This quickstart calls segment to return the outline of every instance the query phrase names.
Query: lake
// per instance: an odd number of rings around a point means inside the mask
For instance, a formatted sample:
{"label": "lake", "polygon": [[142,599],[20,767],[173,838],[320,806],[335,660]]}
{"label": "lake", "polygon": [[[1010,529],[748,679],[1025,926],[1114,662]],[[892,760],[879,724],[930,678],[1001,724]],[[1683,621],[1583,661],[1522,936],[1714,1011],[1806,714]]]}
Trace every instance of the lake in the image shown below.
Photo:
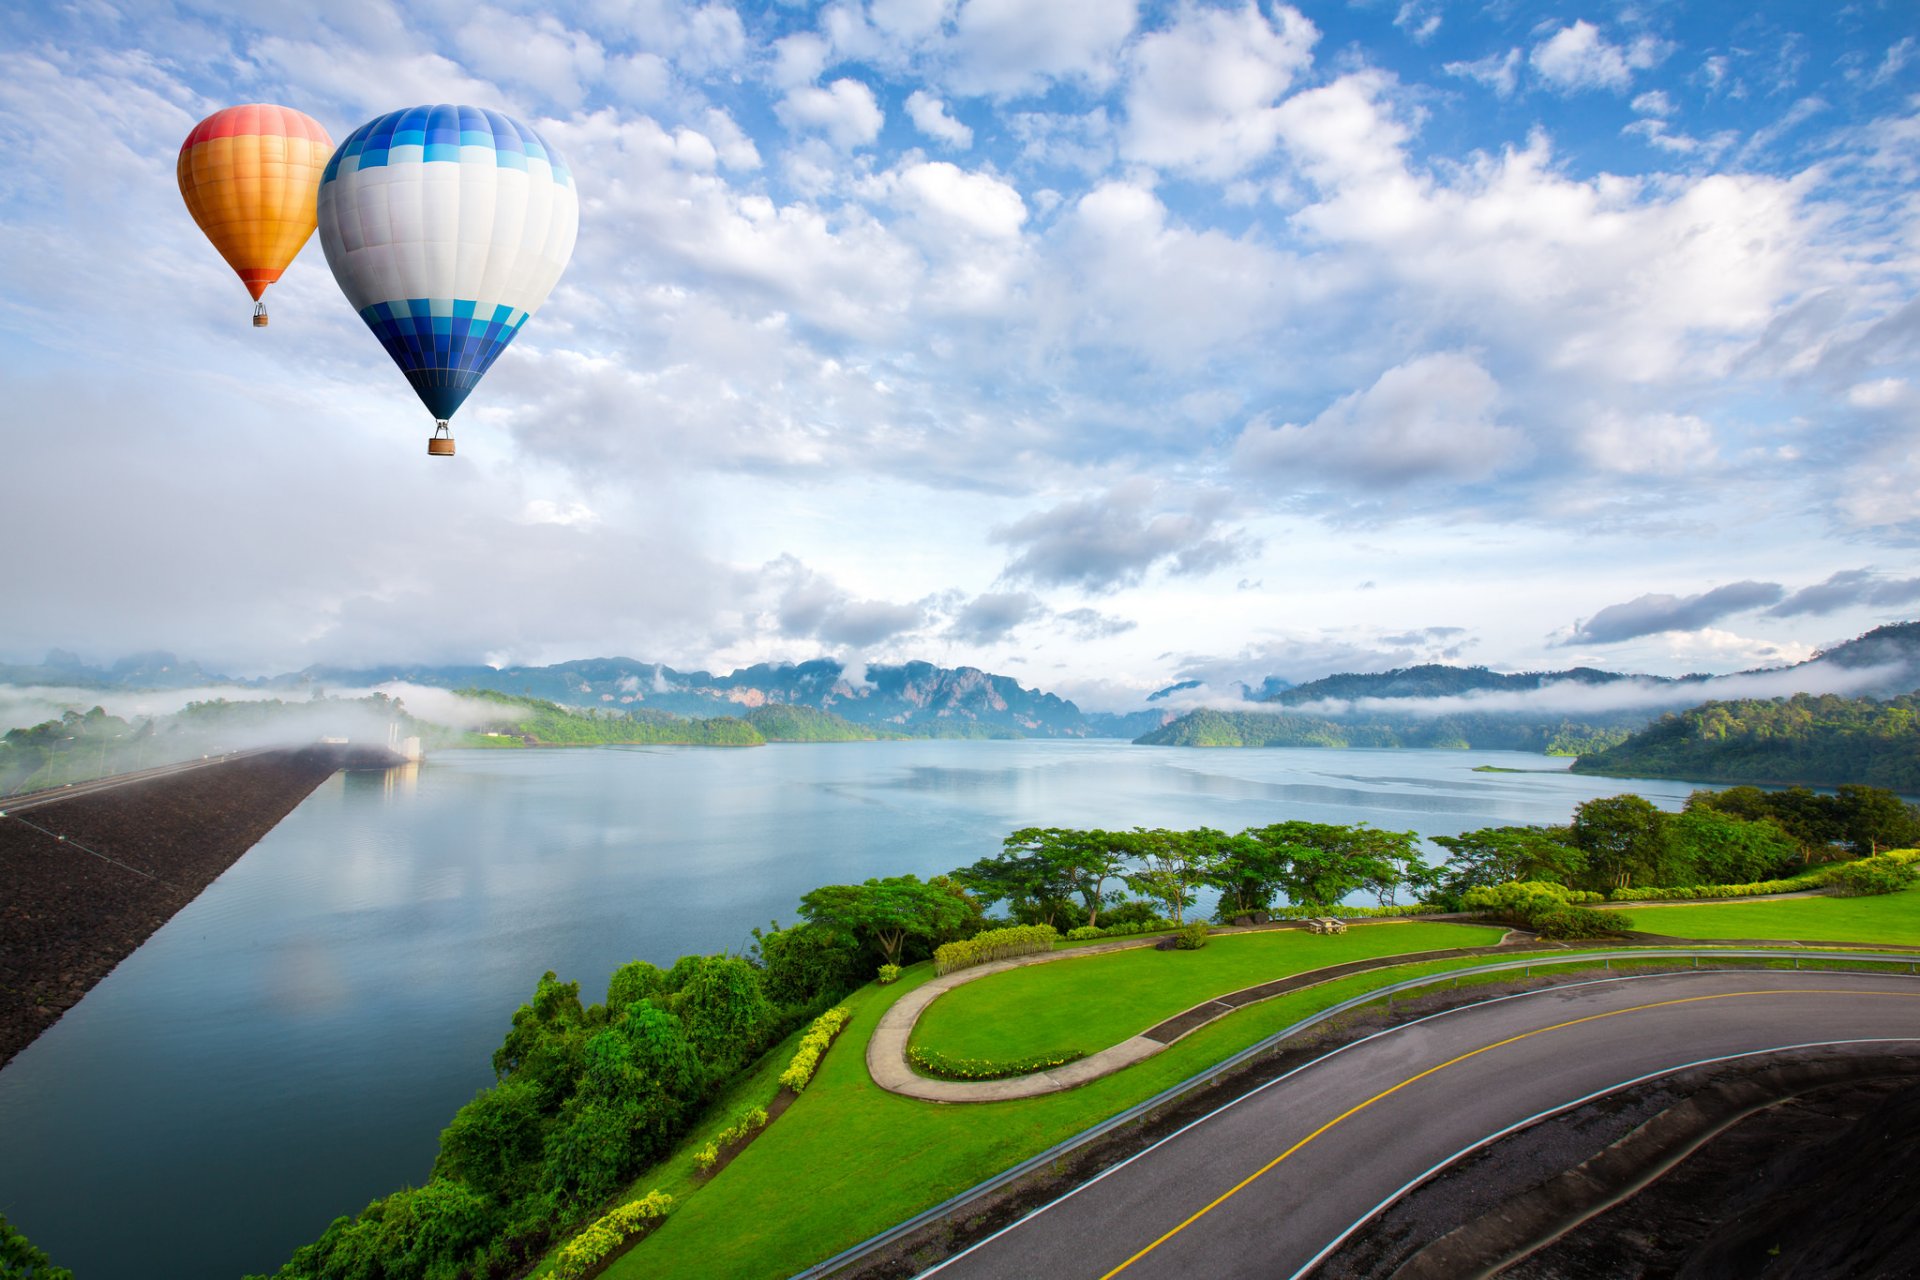
{"label": "lake", "polygon": [[[799,895],[816,886],[896,873],[938,874],[995,852],[1006,833],[1026,825],[1244,828],[1289,819],[1370,824],[1434,836],[1500,824],[1565,822],[1581,800],[1631,790],[1674,810],[1692,787],[1680,782],[1628,782],[1564,774],[1565,761],[1504,752],[1148,749],[1123,742],[921,742],[774,745],[745,751],[662,748],[444,752],[407,771],[335,775],[0,1074],[0,1212],[82,1280],[197,1280],[271,1271],[336,1217],[429,1173],[441,1127],[491,1076],[489,1057],[544,970],[581,982],[583,1000],[601,1000],[609,972],[635,957],[664,966],[681,954],[745,950],[752,926],[793,921]],[[1528,772],[1474,773],[1484,763]]]}

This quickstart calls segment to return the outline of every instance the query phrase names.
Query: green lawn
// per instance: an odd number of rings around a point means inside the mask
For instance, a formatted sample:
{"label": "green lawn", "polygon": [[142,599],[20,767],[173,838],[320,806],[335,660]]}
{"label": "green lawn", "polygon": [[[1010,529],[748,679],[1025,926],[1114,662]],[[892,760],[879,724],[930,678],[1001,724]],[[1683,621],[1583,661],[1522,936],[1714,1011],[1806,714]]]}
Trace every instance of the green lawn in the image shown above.
{"label": "green lawn", "polygon": [[1300,929],[1212,937],[1205,949],[1189,952],[1138,948],[1013,969],[959,987],[934,1000],[915,1028],[914,1043],[957,1057],[1005,1060],[1070,1049],[1091,1053],[1109,1047],[1211,997],[1316,968],[1383,956],[1498,943],[1502,929],[1452,924],[1387,922],[1353,926],[1343,935],[1317,936]]}
{"label": "green lawn", "polygon": [[1679,937],[1709,939],[1773,939],[1830,942],[1857,942],[1920,945],[1920,887],[1889,895],[1853,898],[1813,897],[1769,901],[1653,907],[1635,903],[1623,904],[1637,930]]}

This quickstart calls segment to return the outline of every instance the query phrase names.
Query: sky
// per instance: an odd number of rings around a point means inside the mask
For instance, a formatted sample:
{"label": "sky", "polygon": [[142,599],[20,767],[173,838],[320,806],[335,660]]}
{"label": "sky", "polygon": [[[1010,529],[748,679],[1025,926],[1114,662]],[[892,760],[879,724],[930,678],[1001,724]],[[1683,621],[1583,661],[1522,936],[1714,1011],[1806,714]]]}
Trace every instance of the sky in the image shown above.
{"label": "sky", "polygon": [[[1181,679],[1216,687],[1439,661],[1526,671],[1588,665],[1661,674],[1776,666],[1920,609],[1920,26],[1909,3],[1137,4],[1129,0],[850,0],[813,4],[242,3],[10,5],[0,41],[0,499],[9,517],[0,660],[31,662],[58,646],[99,662],[158,647],[241,676],[338,663],[539,663],[614,654],[691,669],[810,658],[977,666],[1110,710]],[[578,244],[565,277],[457,417],[454,461],[425,456],[431,420],[334,284],[316,240],[268,295],[272,327],[251,329],[248,296],[187,215],[173,176],[178,146],[199,118],[247,100],[296,106],[340,139],[372,117],[416,103],[469,102],[525,119],[567,159],[582,198]]]}

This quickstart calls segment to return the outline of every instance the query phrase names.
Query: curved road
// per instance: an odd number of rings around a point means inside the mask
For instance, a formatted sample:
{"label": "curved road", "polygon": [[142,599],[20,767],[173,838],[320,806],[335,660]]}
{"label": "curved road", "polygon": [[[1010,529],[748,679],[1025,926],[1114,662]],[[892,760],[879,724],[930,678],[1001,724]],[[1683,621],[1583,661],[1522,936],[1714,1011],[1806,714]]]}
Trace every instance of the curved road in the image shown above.
{"label": "curved road", "polygon": [[1711,1059],[1815,1043],[1880,1040],[1920,1046],[1920,980],[1891,974],[1773,971],[1611,979],[1531,992],[1430,1017],[1341,1049],[1237,1100],[929,1272],[946,1280],[1022,1278],[1294,1277],[1384,1200],[1466,1148],[1531,1117],[1635,1080]]}

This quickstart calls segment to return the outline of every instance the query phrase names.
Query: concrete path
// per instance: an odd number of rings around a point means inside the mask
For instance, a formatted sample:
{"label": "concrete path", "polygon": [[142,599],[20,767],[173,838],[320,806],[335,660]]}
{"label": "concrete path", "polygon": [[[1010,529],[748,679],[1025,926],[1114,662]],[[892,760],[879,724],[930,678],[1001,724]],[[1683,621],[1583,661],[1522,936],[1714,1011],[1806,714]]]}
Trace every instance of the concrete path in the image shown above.
{"label": "concrete path", "polygon": [[[986,964],[937,977],[899,999],[883,1014],[868,1041],[866,1057],[870,1075],[881,1087],[904,1096],[942,1103],[991,1102],[1038,1096],[1077,1087],[1153,1056],[1194,1031],[1247,1005],[1363,971],[1435,959],[1560,948],[1528,941],[1532,936],[1509,931],[1497,947],[1462,948],[1365,959],[1313,970],[1214,997],[1117,1044],[1052,1070],[992,1081],[943,1081],[920,1076],[908,1064],[906,1053],[913,1028],[924,1009],[949,989],[1011,969],[1154,945],[1161,935],[1124,939],[1063,952],[1051,952]],[[1290,923],[1215,931],[1215,937],[1301,926]],[[1361,927],[1389,927],[1405,921],[1393,920]]]}

